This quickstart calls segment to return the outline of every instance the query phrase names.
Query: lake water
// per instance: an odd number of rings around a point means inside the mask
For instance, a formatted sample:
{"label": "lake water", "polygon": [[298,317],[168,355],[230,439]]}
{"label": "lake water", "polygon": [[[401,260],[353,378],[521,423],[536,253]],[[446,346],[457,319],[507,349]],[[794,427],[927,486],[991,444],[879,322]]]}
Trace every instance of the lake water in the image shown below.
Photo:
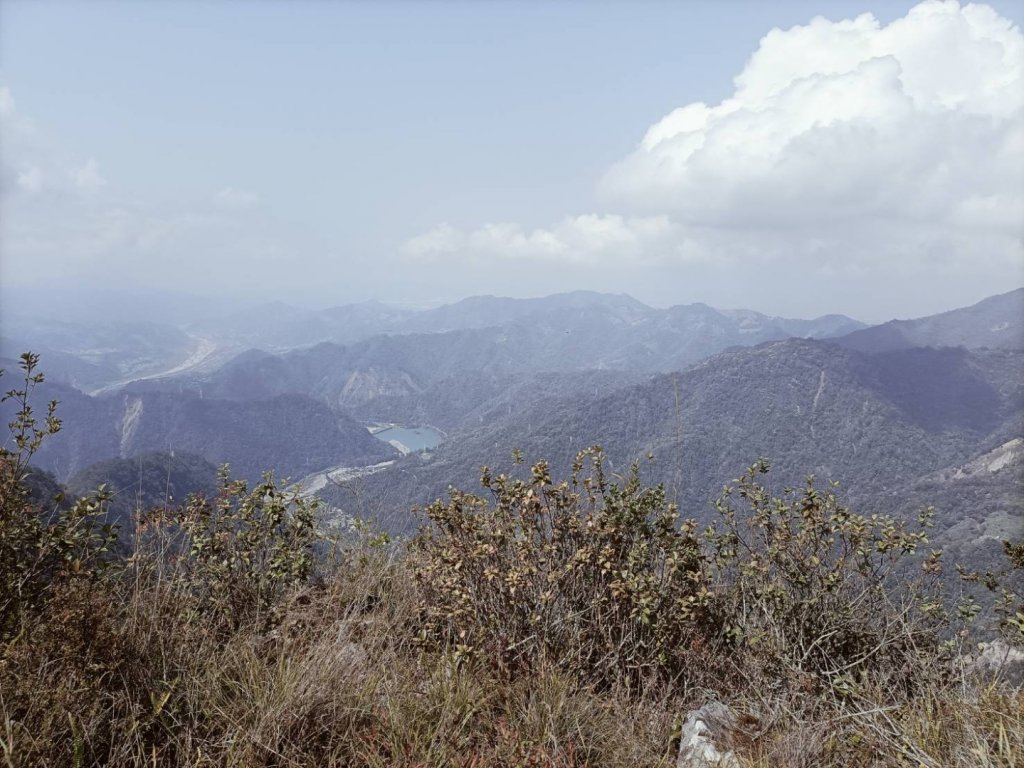
{"label": "lake water", "polygon": [[416,427],[390,426],[373,432],[376,438],[393,445],[404,453],[415,453],[432,450],[441,442],[444,436],[441,432],[429,426]]}

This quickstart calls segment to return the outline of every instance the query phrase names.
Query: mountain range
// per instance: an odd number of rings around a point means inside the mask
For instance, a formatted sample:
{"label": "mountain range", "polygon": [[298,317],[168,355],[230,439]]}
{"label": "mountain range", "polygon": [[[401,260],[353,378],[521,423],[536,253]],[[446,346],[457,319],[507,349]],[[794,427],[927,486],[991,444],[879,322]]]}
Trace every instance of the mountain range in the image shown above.
{"label": "mountain range", "polygon": [[[254,480],[265,468],[296,479],[337,467],[356,468],[394,461],[368,475],[347,471],[345,484],[327,484],[322,493],[336,511],[379,516],[394,531],[407,531],[419,521],[409,510],[443,495],[450,485],[474,488],[481,463],[507,468],[513,447],[564,472],[579,449],[601,443],[615,472],[640,459],[648,479],[663,482],[687,513],[703,518],[719,488],[761,455],[773,460],[772,484],[797,484],[809,473],[841,481],[851,502],[868,509],[910,515],[929,503],[938,507],[939,534],[984,560],[992,542],[1020,520],[1024,459],[1024,288],[949,313],[867,327],[841,315],[799,321],[695,304],[657,310],[625,296],[580,292],[528,300],[476,297],[435,309],[413,311],[369,303],[318,311],[287,308],[209,316],[190,326],[124,325],[126,344],[119,347],[117,322],[101,330],[78,329],[64,346],[59,325],[39,337],[60,373],[41,386],[40,399],[58,398],[65,427],[36,457],[37,463],[77,489],[100,475],[126,476],[155,463],[152,452],[186,452],[208,466],[228,462],[239,476]],[[365,428],[372,423],[434,426],[448,435],[435,450],[403,457]],[[85,394],[68,383],[91,372],[95,395]],[[208,344],[201,356],[187,344],[198,337]],[[265,348],[233,351],[260,338]],[[131,461],[94,470],[96,461]],[[14,329],[30,336],[31,322]]]}
{"label": "mountain range", "polygon": [[811,320],[790,320],[748,311],[718,311],[700,303],[656,310],[628,296],[579,291],[536,299],[509,299],[482,295],[432,309],[413,311],[371,301],[316,311],[277,303],[222,313],[202,312],[195,321],[171,323],[80,320],[72,323],[18,316],[6,323],[0,339],[0,357],[10,358],[29,347],[47,355],[51,378],[88,392],[108,392],[139,380],[215,377],[220,365],[253,348],[275,354],[332,346],[356,347],[349,354],[357,358],[402,355],[388,347],[387,339],[463,332],[442,341],[433,338],[431,354],[442,348],[451,365],[464,370],[481,363],[492,371],[526,365],[528,370],[597,369],[672,370],[733,345],[748,345],[789,336],[830,338],[865,326],[839,314]]}

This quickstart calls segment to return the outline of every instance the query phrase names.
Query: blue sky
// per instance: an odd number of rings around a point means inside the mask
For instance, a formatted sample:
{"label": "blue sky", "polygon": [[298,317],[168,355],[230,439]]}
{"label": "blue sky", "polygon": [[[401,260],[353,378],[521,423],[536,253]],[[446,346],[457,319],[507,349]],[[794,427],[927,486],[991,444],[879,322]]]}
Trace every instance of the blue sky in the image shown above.
{"label": "blue sky", "polygon": [[[883,262],[857,259],[877,244],[862,241],[846,257],[817,265],[814,248],[836,251],[812,228],[755,196],[746,199],[743,171],[730,170],[728,191],[712,178],[707,198],[726,201],[711,209],[671,200],[681,186],[662,189],[636,161],[635,149],[649,128],[675,109],[699,101],[712,107],[735,95],[735,82],[770,29],[805,25],[820,13],[835,21],[871,12],[882,27],[907,15],[914,3],[612,2],[339,3],[317,2],[7,2],[0,3],[0,86],[6,89],[1,275],[6,299],[25,286],[70,284],[285,300],[321,305],[375,298],[420,304],[480,293],[533,295],[577,288],[625,290],[656,305],[699,301],[793,315],[840,311],[871,319],[936,311],[1024,282],[1018,263],[1021,230],[1005,223],[1017,210],[1011,199],[998,244],[981,237],[974,248],[1001,254],[976,265],[969,243],[948,252],[921,242],[948,200],[923,212],[896,212],[919,226],[901,248],[939,254],[901,261],[899,246]],[[1012,195],[1012,179],[993,186],[982,178],[969,208],[1000,206]],[[937,27],[930,55],[961,57],[960,70],[975,67],[970,48],[947,48]],[[763,226],[732,215],[738,204],[771,217],[770,229],[741,240],[737,232]],[[921,296],[901,298],[893,279],[925,281]],[[995,14],[1020,25],[1022,4],[994,2]],[[751,178],[749,188],[770,183],[801,189],[801,177]],[[852,241],[883,218],[875,208],[850,229]],[[828,40],[780,41],[797,58]],[[1013,111],[996,115],[1015,136],[1021,116]],[[860,179],[835,192],[838,201],[854,200]],[[834,173],[835,162],[825,155],[813,177]],[[977,64],[979,83],[1003,77]],[[1016,58],[1003,62],[1010,79],[1020,76]],[[938,149],[917,165],[947,163]],[[895,57],[911,54],[908,31]],[[1011,171],[1020,153],[1008,138]],[[754,125],[751,135],[766,136],[776,129]],[[991,142],[966,127],[957,134]],[[960,231],[934,241],[971,238]],[[856,155],[839,146],[836,158]],[[902,178],[911,190],[920,179]]]}

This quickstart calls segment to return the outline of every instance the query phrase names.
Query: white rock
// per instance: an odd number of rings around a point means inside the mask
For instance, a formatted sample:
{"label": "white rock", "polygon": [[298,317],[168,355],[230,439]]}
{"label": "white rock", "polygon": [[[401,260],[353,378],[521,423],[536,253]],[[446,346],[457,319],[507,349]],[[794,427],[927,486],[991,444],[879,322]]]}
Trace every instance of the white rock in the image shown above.
{"label": "white rock", "polygon": [[1010,646],[1001,640],[996,640],[992,642],[979,644],[979,654],[971,662],[970,666],[975,672],[987,677],[997,677],[1013,685],[1024,685],[1024,650]]}
{"label": "white rock", "polygon": [[729,708],[718,702],[713,702],[689,713],[681,732],[680,747],[676,768],[739,768],[738,760],[731,751],[722,752],[715,746],[715,738],[720,739],[728,731],[735,727],[736,717]]}

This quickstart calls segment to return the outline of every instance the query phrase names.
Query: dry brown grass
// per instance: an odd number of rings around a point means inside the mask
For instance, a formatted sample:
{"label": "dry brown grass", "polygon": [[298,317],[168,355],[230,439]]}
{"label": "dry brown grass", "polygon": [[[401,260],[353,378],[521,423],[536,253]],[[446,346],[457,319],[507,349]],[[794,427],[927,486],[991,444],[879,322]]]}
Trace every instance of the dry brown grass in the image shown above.
{"label": "dry brown grass", "polygon": [[192,610],[173,577],[148,564],[120,582],[122,591],[112,595],[108,586],[82,585],[59,594],[49,611],[5,645],[0,670],[0,762],[9,766],[75,765],[154,766],[671,766],[676,745],[672,736],[686,710],[711,697],[724,697],[751,717],[751,737],[739,750],[746,766],[1015,766],[1024,755],[1024,698],[1019,690],[952,682],[898,706],[876,706],[868,692],[855,702],[810,701],[793,693],[765,695],[765,681],[751,680],[741,689],[646,692],[643,696],[587,687],[550,668],[509,676],[484,664],[456,663],[454,650],[425,650],[416,644],[417,585],[405,560],[376,547],[344,560],[324,583],[294,588],[277,606],[272,625],[251,623],[224,637]]}
{"label": "dry brown grass", "polygon": [[87,588],[61,595],[51,611],[6,645],[0,672],[0,761],[7,765],[230,766],[366,765],[373,766],[667,765],[675,710],[666,704],[599,696],[554,673],[539,671],[512,681],[454,662],[453,655],[417,649],[408,628],[416,613],[414,585],[405,563],[376,550],[319,586],[297,588],[282,601],[272,628],[243,627],[224,639],[186,609],[172,579],[134,578],[118,606],[109,593]]}

